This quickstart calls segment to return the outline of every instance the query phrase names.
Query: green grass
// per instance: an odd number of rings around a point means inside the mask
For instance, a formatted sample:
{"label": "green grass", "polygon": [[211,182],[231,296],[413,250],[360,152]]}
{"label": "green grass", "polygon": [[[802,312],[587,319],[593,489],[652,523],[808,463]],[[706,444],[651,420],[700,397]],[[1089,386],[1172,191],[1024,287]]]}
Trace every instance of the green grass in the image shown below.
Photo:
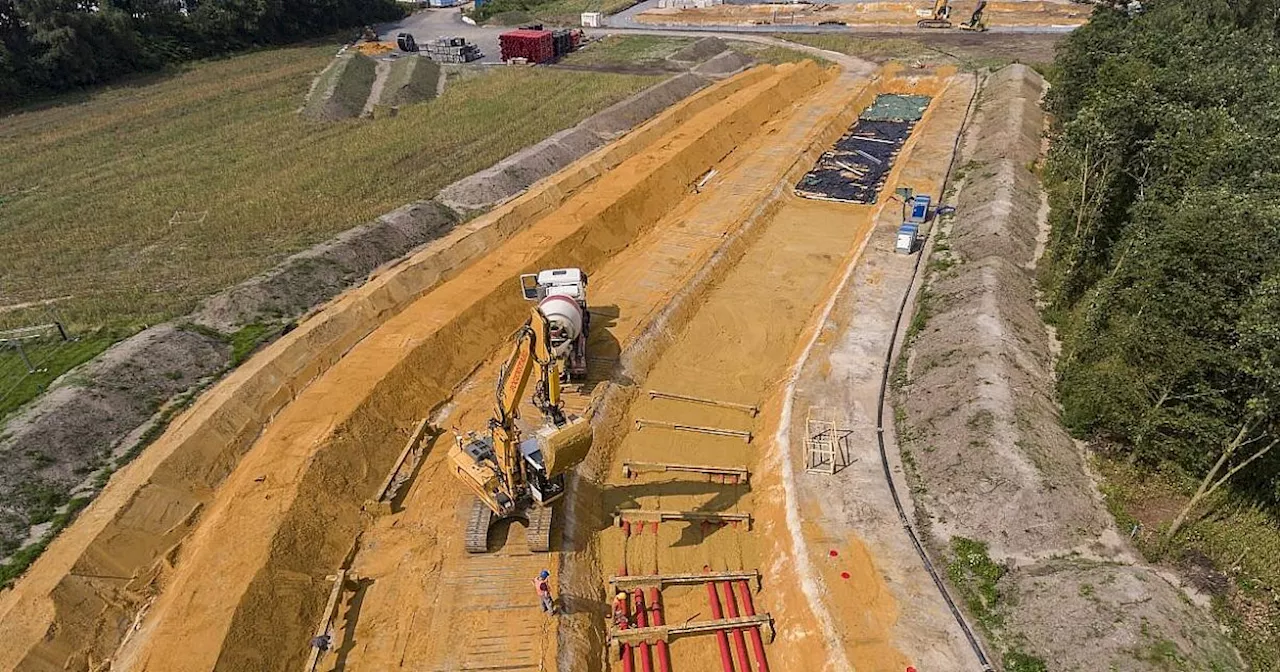
{"label": "green grass", "polygon": [[91,501],[89,497],[79,497],[66,502],[61,512],[52,515],[48,522],[52,523],[49,529],[38,542],[22,549],[10,556],[7,563],[0,565],[0,589],[8,588],[30,565],[44,550],[56,535],[73,520],[78,513]]}
{"label": "green grass", "polygon": [[667,58],[695,41],[693,38],[686,38],[645,35],[611,35],[590,43],[584,48],[565,57],[561,62],[573,65],[612,66],[629,65],[663,64]]}
{"label": "green grass", "polygon": [[[0,118],[0,194],[0,258],[5,260],[0,283],[0,302],[8,304],[66,295],[58,309],[73,326],[136,328],[187,313],[204,297],[266,269],[290,255],[407,202],[432,196],[440,187],[488,165],[658,81],[646,76],[514,68],[493,70],[485,76],[456,80],[437,101],[405,107],[397,117],[380,121],[312,122],[295,115],[313,76],[331,60],[334,44],[263,51],[197,64],[167,78],[104,89],[84,99]],[[0,327],[30,323],[17,311],[0,314]]]}
{"label": "green grass", "polygon": [[19,407],[45,391],[53,380],[72,368],[98,355],[116,340],[116,334],[107,329],[88,333],[68,342],[54,339],[32,341],[23,345],[28,357],[37,368],[36,373],[29,373],[26,364],[17,350],[10,347],[0,349],[0,421]]}
{"label": "green grass", "polygon": [[750,56],[760,63],[777,64],[812,60],[822,67],[831,66],[831,61],[816,55],[795,49],[742,41],[730,41],[728,44],[735,49]]}
{"label": "green grass", "polygon": [[871,38],[842,34],[795,34],[786,33],[774,35],[774,37],[827,50],[875,61],[922,58],[938,58],[940,53],[912,39],[906,38]]}
{"label": "green grass", "polygon": [[513,25],[535,22],[558,26],[580,26],[582,12],[600,12],[605,15],[617,14],[635,4],[640,0],[491,0],[474,16],[484,23],[494,25]]}
{"label": "green grass", "polygon": [[999,610],[1000,596],[997,583],[1006,572],[1005,568],[991,560],[986,543],[957,536],[951,540],[951,556],[947,568],[948,576],[963,597],[970,612],[987,634],[995,633],[1003,624],[1003,617]]}
{"label": "green grass", "polygon": [[1165,529],[1196,488],[1196,481],[1172,468],[1152,469],[1130,464],[1124,460],[1100,457],[1094,461],[1102,478],[1101,491],[1122,532],[1127,534],[1139,524],[1134,544],[1150,562],[1176,562],[1188,552],[1204,553],[1217,569],[1228,576],[1233,587],[1227,596],[1213,599],[1213,614],[1226,626],[1233,642],[1256,672],[1280,672],[1280,603],[1275,596],[1280,593],[1280,521],[1274,514],[1238,496],[1227,493],[1214,502],[1211,513],[1190,522],[1171,544],[1164,540]]}

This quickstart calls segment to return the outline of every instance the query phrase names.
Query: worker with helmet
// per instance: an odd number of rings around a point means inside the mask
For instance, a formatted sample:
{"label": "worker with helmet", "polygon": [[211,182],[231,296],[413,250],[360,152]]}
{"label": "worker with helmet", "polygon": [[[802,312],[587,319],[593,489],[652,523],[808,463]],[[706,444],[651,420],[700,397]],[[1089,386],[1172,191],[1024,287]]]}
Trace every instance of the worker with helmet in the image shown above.
{"label": "worker with helmet", "polygon": [[555,615],[556,612],[549,582],[550,572],[545,569],[538,574],[537,578],[533,582],[542,607],[543,611],[550,614]]}

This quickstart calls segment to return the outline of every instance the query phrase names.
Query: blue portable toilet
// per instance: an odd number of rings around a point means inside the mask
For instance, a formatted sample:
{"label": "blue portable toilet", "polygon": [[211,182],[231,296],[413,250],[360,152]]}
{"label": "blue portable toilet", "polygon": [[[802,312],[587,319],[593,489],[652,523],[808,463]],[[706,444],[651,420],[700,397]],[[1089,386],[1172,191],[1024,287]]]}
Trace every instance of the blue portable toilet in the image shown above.
{"label": "blue portable toilet", "polygon": [[927,195],[917,195],[912,199],[911,206],[911,211],[906,221],[914,223],[922,223],[927,220],[931,201],[931,197]]}
{"label": "blue portable toilet", "polygon": [[895,253],[911,255],[915,250],[918,239],[919,224],[912,222],[904,222],[898,230],[895,242]]}

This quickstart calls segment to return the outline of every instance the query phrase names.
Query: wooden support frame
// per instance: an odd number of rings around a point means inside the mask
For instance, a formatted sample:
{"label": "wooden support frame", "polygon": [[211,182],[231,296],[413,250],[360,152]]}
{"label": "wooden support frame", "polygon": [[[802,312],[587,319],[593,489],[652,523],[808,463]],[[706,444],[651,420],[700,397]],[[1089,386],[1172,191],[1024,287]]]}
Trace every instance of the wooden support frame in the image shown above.
{"label": "wooden support frame", "polygon": [[615,524],[638,522],[653,522],[657,523],[674,521],[695,522],[731,523],[745,522],[748,530],[750,530],[752,518],[750,513],[718,512],[657,510],[634,509],[622,509],[614,512]]}
{"label": "wooden support frame", "polygon": [[776,635],[772,616],[766,613],[754,616],[747,616],[686,623],[677,625],[669,625],[622,629],[610,628],[609,635],[611,647],[622,644],[638,644],[659,641],[668,641],[676,636],[707,633],[741,628],[760,627],[767,630],[768,636],[766,642],[771,643]]}
{"label": "wooden support frame", "polygon": [[638,430],[648,427],[655,427],[690,432],[743,439],[746,443],[750,443],[753,435],[748,431],[692,425],[647,419],[636,418],[634,427]]}
{"label": "wooden support frame", "polygon": [[424,418],[415,427],[406,443],[373,499],[366,503],[366,509],[382,509],[384,513],[389,513],[390,501],[395,498],[404,482],[408,480],[408,474],[402,474],[406,463],[410,463],[409,472],[421,458],[421,445],[429,429],[429,419]]}
{"label": "wooden support frame", "polygon": [[748,572],[725,572],[624,576],[618,576],[610,577],[609,582],[614,592],[644,586],[656,586],[661,588],[671,585],[694,585],[718,581],[745,581],[754,582],[757,594],[762,589],[760,572],[756,571]]}
{"label": "wooden support frame", "polygon": [[706,465],[698,465],[637,461],[625,460],[622,466],[622,470],[624,478],[631,478],[640,473],[664,473],[668,472],[699,473],[711,476],[731,477],[737,479],[737,482],[744,483],[749,482],[749,470],[744,467],[725,467]]}
{"label": "wooden support frame", "polygon": [[667,392],[652,390],[648,390],[648,394],[651,400],[657,398],[701,404],[706,405],[711,405],[743,411],[753,417],[757,415],[759,411],[758,407],[754,405],[738,403]]}

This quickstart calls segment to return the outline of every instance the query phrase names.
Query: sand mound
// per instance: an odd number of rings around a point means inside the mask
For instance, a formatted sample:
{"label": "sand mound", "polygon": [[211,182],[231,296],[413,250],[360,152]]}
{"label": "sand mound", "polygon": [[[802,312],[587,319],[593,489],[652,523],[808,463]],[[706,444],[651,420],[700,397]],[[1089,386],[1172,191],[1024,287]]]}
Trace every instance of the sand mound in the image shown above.
{"label": "sand mound", "polygon": [[269,271],[211,297],[192,317],[193,322],[230,333],[243,325],[274,318],[297,316],[363,279],[380,265],[403,255],[449,230],[458,219],[453,212],[434,201],[424,201],[405,206],[382,216],[372,222],[349,230],[322,244],[291,257]]}
{"label": "sand mound", "polygon": [[376,100],[372,101],[373,105],[390,106],[399,106],[429,100],[435,97],[441,72],[439,64],[427,58],[410,56],[396,59],[390,62],[388,73]]}
{"label": "sand mound", "polygon": [[691,69],[694,74],[717,79],[724,78],[740,72],[753,64],[754,60],[738,51],[730,49],[722,52]]}
{"label": "sand mound", "polygon": [[728,49],[727,43],[717,37],[706,37],[699,40],[670,56],[669,60],[687,63],[700,63]]}
{"label": "sand mound", "polygon": [[1034,276],[1026,266],[1032,261],[1040,202],[1039,184],[1028,168],[1039,152],[1043,114],[1037,105],[1043,80],[1027,67],[1014,66],[992,76],[972,128],[965,158],[969,166],[948,241],[958,263],[931,280],[927,302],[928,322],[915,340],[905,405],[916,432],[912,444],[922,479],[928,486],[921,499],[935,519],[934,532],[943,539],[957,535],[989,541],[995,557],[1041,553],[1090,543],[1110,527],[1109,518],[1097,505],[1080,454],[1058,421],[1052,378],[1049,344],[1034,303]]}
{"label": "sand mound", "polygon": [[308,95],[301,113],[308,118],[323,121],[330,121],[359,116],[368,100],[376,75],[376,65],[374,60],[354,50],[346,50],[340,54],[321,72]]}
{"label": "sand mound", "polygon": [[683,73],[605,109],[574,127],[556,134],[503,160],[494,166],[443,188],[437,197],[439,201],[459,212],[483,210],[505,201],[519,194],[536,182],[554,173],[614,138],[706,85],[706,79]]}
{"label": "sand mound", "polygon": [[608,138],[616,137],[707,85],[705,79],[687,73],[673,77],[603,110],[582,122],[581,127]]}

